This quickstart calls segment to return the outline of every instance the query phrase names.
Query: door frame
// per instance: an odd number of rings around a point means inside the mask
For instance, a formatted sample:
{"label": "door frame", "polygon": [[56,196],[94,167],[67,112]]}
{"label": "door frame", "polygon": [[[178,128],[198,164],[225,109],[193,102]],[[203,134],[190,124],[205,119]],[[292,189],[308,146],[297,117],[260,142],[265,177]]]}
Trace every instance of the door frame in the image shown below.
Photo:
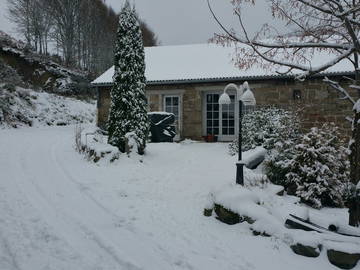
{"label": "door frame", "polygon": [[181,139],[182,131],[182,95],[180,94],[164,94],[162,98],[162,106],[164,113],[166,110],[166,98],[171,97],[177,97],[179,101],[178,106],[179,116],[178,125],[179,135],[178,132],[174,138],[175,141],[179,141]]}
{"label": "door frame", "polygon": [[[226,92],[230,95],[234,95],[235,97],[235,102],[234,119],[235,123],[234,124],[234,135],[222,135],[218,135],[218,141],[220,141],[227,142],[232,141],[237,138],[238,131],[239,113],[239,105],[237,101],[236,91],[228,91]],[[203,92],[202,101],[202,113],[203,117],[202,124],[202,130],[203,136],[209,135],[207,133],[207,94],[217,94],[221,95],[224,91],[214,90],[212,91],[205,91]],[[221,134],[222,132],[222,105],[219,105],[219,133]]]}

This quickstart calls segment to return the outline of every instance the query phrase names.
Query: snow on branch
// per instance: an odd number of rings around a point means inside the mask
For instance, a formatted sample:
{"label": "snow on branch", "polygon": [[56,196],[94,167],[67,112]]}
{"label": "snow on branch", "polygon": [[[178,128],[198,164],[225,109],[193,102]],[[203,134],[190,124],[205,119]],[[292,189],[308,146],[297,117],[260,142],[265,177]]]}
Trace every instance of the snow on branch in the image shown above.
{"label": "snow on branch", "polygon": [[355,104],[356,103],[354,99],[350,96],[346,89],[343,88],[338,82],[331,80],[327,77],[325,77],[323,81],[327,83],[336,90],[343,94],[343,99],[347,99],[353,104]]}
{"label": "snow on branch", "polygon": [[[239,42],[243,43],[249,46],[262,58],[267,61],[271,63],[289,67],[289,71],[293,69],[301,70],[305,72],[305,73],[298,75],[297,79],[301,80],[308,76],[321,72],[341,61],[342,59],[347,58],[355,51],[354,47],[351,47],[341,54],[320,66],[315,68],[309,67],[302,65],[284,61],[279,60],[268,56],[257,48],[258,47],[262,48],[262,45],[257,45],[250,39],[248,35],[245,27],[243,23],[241,15],[239,11],[235,11],[238,17],[241,27],[246,39],[245,42],[239,40]],[[288,49],[287,44],[284,44],[279,48]]]}
{"label": "snow on branch", "polygon": [[[226,34],[227,34],[235,41],[252,46],[257,46],[265,48],[282,49],[290,49],[294,48],[298,49],[307,48],[324,48],[331,49],[348,50],[352,48],[351,44],[342,44],[326,42],[296,42],[274,43],[266,42],[255,40],[249,40],[248,38],[244,39],[238,36],[232,31],[230,32],[220,21],[212,9],[209,0],[207,0],[208,6],[213,17]],[[241,20],[241,15],[239,10],[235,10],[235,14],[239,17],[239,20]]]}

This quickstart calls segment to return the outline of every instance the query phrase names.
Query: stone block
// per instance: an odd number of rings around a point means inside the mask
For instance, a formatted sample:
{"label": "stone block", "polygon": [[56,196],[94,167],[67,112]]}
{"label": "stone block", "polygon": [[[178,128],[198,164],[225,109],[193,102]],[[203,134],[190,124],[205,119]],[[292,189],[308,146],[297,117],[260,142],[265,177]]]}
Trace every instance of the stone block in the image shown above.
{"label": "stone block", "polygon": [[239,214],[235,213],[230,210],[225,208],[222,206],[218,204],[215,204],[214,210],[217,215],[217,219],[224,223],[228,224],[229,225],[233,225],[239,223],[241,223],[245,221],[249,223],[250,224],[252,224],[256,221],[251,218],[252,217],[244,216],[240,216]]}
{"label": "stone block", "polygon": [[327,251],[327,255],[330,262],[331,263],[336,266],[343,269],[351,269],[355,267],[360,259],[360,252],[358,253],[348,253],[331,249]]}
{"label": "stone block", "polygon": [[297,243],[295,244],[290,246],[290,247],[293,251],[295,253],[302,256],[309,257],[317,257],[319,256],[321,251],[321,247],[316,247],[300,244],[302,243]]}
{"label": "stone block", "polygon": [[203,212],[204,216],[208,217],[212,216],[213,209],[207,209],[205,208]]}

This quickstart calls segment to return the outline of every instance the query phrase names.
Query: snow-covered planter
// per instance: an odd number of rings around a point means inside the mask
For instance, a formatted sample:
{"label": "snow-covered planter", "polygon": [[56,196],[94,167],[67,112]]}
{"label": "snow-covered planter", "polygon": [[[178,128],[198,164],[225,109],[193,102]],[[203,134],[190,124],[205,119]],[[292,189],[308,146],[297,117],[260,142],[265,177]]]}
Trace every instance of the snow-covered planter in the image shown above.
{"label": "snow-covered planter", "polygon": [[[244,115],[242,121],[242,150],[245,151],[261,146],[268,150],[273,149],[277,142],[286,140],[295,140],[299,134],[299,119],[296,112],[273,107],[263,107]],[[238,144],[237,139],[229,145],[229,152],[232,156],[238,153]]]}
{"label": "snow-covered planter", "polygon": [[[248,188],[238,185],[227,185],[211,193],[208,198],[205,207],[207,214],[212,215],[211,210],[215,210],[216,218],[226,224],[232,225],[246,221],[245,225],[239,225],[239,229],[248,229],[256,236],[260,236],[271,237],[274,242],[281,242],[285,244],[295,253],[302,256],[314,258],[327,256],[330,263],[344,269],[350,269],[354,267],[360,259],[360,244],[356,235],[359,235],[360,231],[354,229],[344,223],[338,224],[339,232],[354,235],[354,237],[343,235],[327,230],[330,224],[334,224],[333,216],[313,209],[311,215],[309,207],[299,204],[297,200],[292,200],[294,197],[284,197],[274,196],[277,189],[270,184],[264,188]],[[285,225],[288,218],[294,213],[302,218],[319,224],[318,230],[314,231],[295,229]],[[288,203],[290,198],[293,203]],[[324,252],[323,256],[319,256]]]}
{"label": "snow-covered planter", "polygon": [[87,159],[96,163],[101,160],[105,160],[107,162],[112,162],[118,159],[120,155],[120,152],[118,148],[111,145],[107,144],[107,138],[100,129],[96,128],[92,128],[82,129],[80,126],[76,127],[75,136],[76,148],[80,153],[84,153]]}
{"label": "snow-covered planter", "polygon": [[216,214],[218,219],[223,222],[230,225],[240,223],[245,221],[251,224],[255,222],[256,219],[264,213],[265,209],[260,206],[261,202],[260,198],[256,194],[250,190],[244,187],[239,185],[234,184],[225,187],[217,191],[212,193],[210,197],[212,201],[207,205],[206,209],[209,209],[209,205],[213,205]]}

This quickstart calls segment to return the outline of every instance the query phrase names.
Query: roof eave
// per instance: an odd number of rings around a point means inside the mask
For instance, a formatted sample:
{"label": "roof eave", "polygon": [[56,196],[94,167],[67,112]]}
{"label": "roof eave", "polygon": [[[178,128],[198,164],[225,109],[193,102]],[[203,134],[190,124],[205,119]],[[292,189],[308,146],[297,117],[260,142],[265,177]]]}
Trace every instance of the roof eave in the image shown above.
{"label": "roof eave", "polygon": [[[295,75],[278,74],[280,75],[273,75],[251,76],[229,77],[208,78],[200,79],[188,79],[166,80],[159,80],[147,81],[147,85],[157,85],[180,84],[186,84],[209,83],[223,82],[246,81],[266,80],[277,79],[293,79]],[[310,78],[319,78],[327,76],[351,76],[355,74],[354,71],[343,71],[341,72],[332,72],[315,74]],[[97,87],[101,86],[105,87],[108,86],[112,86],[112,82],[106,82],[104,83],[91,83],[92,87]]]}

